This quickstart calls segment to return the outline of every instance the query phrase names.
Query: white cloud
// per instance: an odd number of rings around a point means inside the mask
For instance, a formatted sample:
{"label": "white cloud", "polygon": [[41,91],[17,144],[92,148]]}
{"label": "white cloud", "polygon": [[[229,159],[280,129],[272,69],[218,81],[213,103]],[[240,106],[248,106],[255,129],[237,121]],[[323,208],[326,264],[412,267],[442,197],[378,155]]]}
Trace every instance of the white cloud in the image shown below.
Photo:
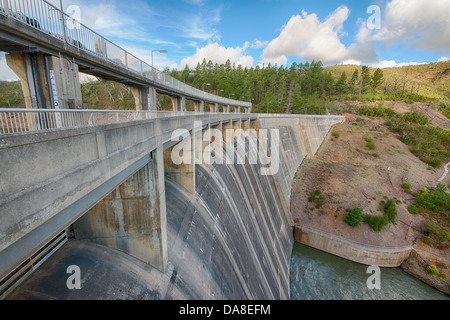
{"label": "white cloud", "polygon": [[445,62],[450,60],[450,58],[444,56],[440,58],[439,58],[437,62]]}
{"label": "white cloud", "polygon": [[258,39],[256,39],[250,46],[251,49],[259,49],[263,48],[269,44],[269,41],[262,41]]}
{"label": "white cloud", "polygon": [[450,53],[450,21],[449,17],[450,7],[450,1],[446,0],[393,0],[386,5],[384,16],[383,14],[382,19],[381,29],[373,34],[374,40],[382,41],[386,44],[395,44],[399,41],[404,40],[408,40],[416,48],[434,51],[443,51],[445,54]]}
{"label": "white cloud", "polygon": [[180,70],[184,69],[185,65],[187,65],[192,69],[196,67],[198,63],[202,63],[203,59],[210,60],[214,63],[223,64],[229,59],[232,64],[235,63],[237,67],[239,64],[245,67],[252,67],[254,62],[254,58],[245,54],[245,50],[248,48],[249,44],[247,41],[242,47],[226,47],[222,46],[217,43],[210,43],[203,47],[196,49],[196,52],[193,56],[183,59],[180,64]]}
{"label": "white cloud", "polygon": [[398,63],[394,60],[384,60],[382,61],[371,65],[371,67],[376,68],[381,68],[379,69],[385,68],[402,67],[406,66],[410,66],[417,65],[425,64],[427,63],[410,62],[406,62]]}
{"label": "white cloud", "polygon": [[[272,63],[285,64],[288,56],[295,56],[307,61],[316,60],[320,60],[325,64],[339,63],[347,59],[370,60],[366,56],[377,59],[372,47],[365,48],[357,47],[346,48],[341,39],[344,23],[349,18],[350,10],[345,6],[341,6],[334,11],[328,18],[321,22],[316,14],[309,14],[304,11],[299,15],[293,16],[283,28],[279,36],[271,41],[263,52],[262,57],[263,61]],[[362,34],[357,37],[363,40],[365,35]],[[359,45],[365,45],[368,43],[363,42]]]}

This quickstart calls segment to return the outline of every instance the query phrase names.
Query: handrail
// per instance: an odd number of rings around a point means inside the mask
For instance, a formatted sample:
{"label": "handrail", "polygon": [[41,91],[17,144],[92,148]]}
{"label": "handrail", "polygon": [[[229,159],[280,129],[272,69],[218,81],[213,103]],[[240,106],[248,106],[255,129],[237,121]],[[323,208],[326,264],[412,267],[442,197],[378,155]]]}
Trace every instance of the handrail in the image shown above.
{"label": "handrail", "polygon": [[0,108],[0,136],[9,134],[40,131],[51,129],[74,128],[102,124],[117,123],[131,121],[153,119],[158,118],[177,117],[215,115],[221,114],[233,116],[239,115],[252,116],[255,114],[243,113],[218,113],[196,112],[149,111],[145,110],[97,110],[75,109],[40,109],[18,108]]}
{"label": "handrail", "polygon": [[180,91],[192,97],[217,103],[223,105],[227,105],[246,108],[251,108],[251,102],[247,102],[230,99],[208,93],[188,85],[172,77],[166,73],[159,71],[143,61],[102,36],[88,27],[76,20],[45,0],[0,0],[0,13],[23,23],[64,42],[80,51],[88,52],[102,59],[106,62],[113,63],[150,80],[157,83],[164,88]]}

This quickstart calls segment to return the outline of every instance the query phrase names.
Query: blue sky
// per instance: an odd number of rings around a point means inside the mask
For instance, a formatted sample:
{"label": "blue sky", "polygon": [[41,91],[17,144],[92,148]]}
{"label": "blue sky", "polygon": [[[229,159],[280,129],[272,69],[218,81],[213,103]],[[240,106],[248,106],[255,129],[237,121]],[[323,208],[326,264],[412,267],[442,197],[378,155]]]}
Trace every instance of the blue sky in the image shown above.
{"label": "blue sky", "polygon": [[[249,67],[271,63],[288,67],[293,61],[300,62],[322,60],[325,65],[336,64],[358,64],[385,67],[447,60],[450,55],[450,0],[324,0],[320,1],[290,0],[232,0],[228,1],[206,0],[102,0],[98,1],[78,0],[62,0],[65,11],[77,17],[81,22],[145,61],[151,63],[151,50],[168,50],[167,54],[154,53],[154,65],[159,68],[183,68],[187,64],[192,68],[204,58],[220,64],[229,59],[233,63]],[[379,16],[374,10],[368,12],[368,8],[375,5],[379,10]],[[379,22],[378,28],[371,28],[369,23]],[[59,6],[59,0],[51,0],[54,4]],[[4,62],[0,55],[0,64]]]}

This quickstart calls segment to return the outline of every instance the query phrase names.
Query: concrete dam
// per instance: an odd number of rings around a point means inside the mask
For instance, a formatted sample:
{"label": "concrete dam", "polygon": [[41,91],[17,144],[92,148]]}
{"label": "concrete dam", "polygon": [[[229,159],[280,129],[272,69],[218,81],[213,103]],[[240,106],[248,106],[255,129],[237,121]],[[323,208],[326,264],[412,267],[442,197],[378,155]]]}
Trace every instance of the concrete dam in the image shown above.
{"label": "concrete dam", "polygon": [[[67,240],[54,253],[19,284],[9,290],[7,299],[178,299],[199,300],[214,299],[225,300],[270,299],[290,299],[290,263],[294,242],[294,227],[290,212],[291,186],[296,171],[306,156],[314,155],[334,124],[342,122],[343,117],[323,116],[254,115],[255,119],[228,123],[220,121],[216,127],[225,133],[225,128],[263,130],[277,130],[279,138],[279,164],[272,174],[260,174],[264,165],[258,157],[258,163],[249,162],[249,146],[242,162],[232,161],[221,164],[195,164],[193,179],[186,179],[193,169],[175,166],[168,161],[168,153],[175,147],[166,142],[164,149],[164,183],[165,203],[161,201],[157,205],[166,207],[166,227],[152,230],[151,223],[142,218],[134,210],[148,206],[140,189],[153,189],[154,186],[143,187],[157,165],[158,157],[151,157],[149,164],[115,188],[83,214],[63,227]],[[144,246],[159,246],[153,243],[165,231],[167,238],[167,262],[160,267],[157,256],[151,264],[138,256],[146,256]],[[79,266],[81,281],[80,289],[70,289],[67,283],[69,277],[68,266]],[[244,140],[231,142],[225,138],[224,151],[231,143],[239,158],[238,148]],[[268,151],[275,140],[259,142],[266,145],[265,157],[274,156]],[[114,130],[118,125],[95,126],[106,135],[108,129]],[[139,241],[150,232],[150,241]],[[131,233],[136,240],[121,242],[124,237],[132,238]],[[132,121],[126,130],[134,130]],[[7,146],[8,137],[2,141]],[[107,151],[115,146],[106,146]],[[148,124],[144,121],[138,127]],[[248,136],[240,139],[250,140]]]}

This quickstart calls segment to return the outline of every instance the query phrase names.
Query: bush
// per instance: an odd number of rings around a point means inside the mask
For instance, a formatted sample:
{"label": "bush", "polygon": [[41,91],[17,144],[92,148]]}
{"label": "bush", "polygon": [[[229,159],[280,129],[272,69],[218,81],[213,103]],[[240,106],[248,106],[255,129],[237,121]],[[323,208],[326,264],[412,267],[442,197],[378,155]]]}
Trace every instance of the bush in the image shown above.
{"label": "bush", "polygon": [[415,205],[412,205],[408,206],[408,211],[412,214],[418,214],[419,212],[419,208]]}
{"label": "bush", "polygon": [[401,185],[402,188],[406,190],[409,190],[411,188],[411,184],[407,183],[405,183]]}
{"label": "bush", "polygon": [[435,275],[439,275],[439,271],[435,265],[431,265],[426,268],[426,272],[429,274]]}
{"label": "bush", "polygon": [[383,207],[385,214],[388,218],[388,221],[391,223],[395,223],[396,221],[397,213],[395,201],[394,199],[389,199],[384,205]]}
{"label": "bush", "polygon": [[372,230],[380,232],[388,223],[389,222],[388,219],[387,215],[379,216],[366,215],[363,219],[363,222],[367,223]]}
{"label": "bush", "polygon": [[375,143],[371,142],[369,142],[368,144],[367,142],[366,148],[371,149],[369,150],[374,150],[376,148]]}
{"label": "bush", "polygon": [[344,219],[344,221],[348,224],[353,227],[360,225],[360,224],[363,219],[363,209],[358,207],[356,208],[347,210],[348,214],[347,215]]}
{"label": "bush", "polygon": [[333,132],[332,135],[333,137],[338,138],[340,137],[340,133],[338,132]]}
{"label": "bush", "polygon": [[450,195],[445,192],[446,188],[444,185],[440,184],[434,191],[430,191],[422,190],[421,194],[417,197],[416,204],[417,207],[426,209],[435,212],[439,211],[440,208],[447,210],[450,210]]}

